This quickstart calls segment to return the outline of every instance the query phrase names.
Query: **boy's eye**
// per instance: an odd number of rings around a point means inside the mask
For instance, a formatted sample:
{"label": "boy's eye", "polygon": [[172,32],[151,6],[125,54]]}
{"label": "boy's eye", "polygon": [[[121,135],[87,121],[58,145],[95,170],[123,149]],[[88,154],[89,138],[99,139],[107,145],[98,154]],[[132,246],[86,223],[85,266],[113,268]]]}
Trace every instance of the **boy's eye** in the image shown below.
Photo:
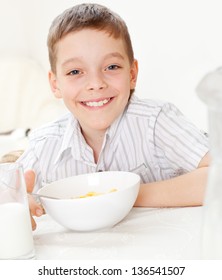
{"label": "boy's eye", "polygon": [[80,71],[76,69],[71,71],[67,74],[70,75],[76,75],[80,74]]}
{"label": "boy's eye", "polygon": [[105,69],[110,70],[115,70],[121,68],[117,65],[114,64],[109,66]]}

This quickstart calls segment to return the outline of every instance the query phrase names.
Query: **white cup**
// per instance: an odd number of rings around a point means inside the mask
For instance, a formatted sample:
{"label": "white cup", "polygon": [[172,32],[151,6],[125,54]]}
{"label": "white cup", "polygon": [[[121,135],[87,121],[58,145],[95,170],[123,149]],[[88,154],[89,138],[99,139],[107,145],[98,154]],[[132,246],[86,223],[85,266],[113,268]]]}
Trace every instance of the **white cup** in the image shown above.
{"label": "white cup", "polygon": [[0,165],[0,259],[34,259],[35,257],[32,230],[27,197],[26,186],[22,166],[18,163],[4,163]]}

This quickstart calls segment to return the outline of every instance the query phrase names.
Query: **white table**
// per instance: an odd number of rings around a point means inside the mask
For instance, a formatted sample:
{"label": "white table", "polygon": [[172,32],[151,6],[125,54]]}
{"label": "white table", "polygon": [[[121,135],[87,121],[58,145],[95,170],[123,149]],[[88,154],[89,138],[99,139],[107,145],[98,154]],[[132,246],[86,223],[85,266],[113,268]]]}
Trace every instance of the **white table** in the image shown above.
{"label": "white table", "polygon": [[147,259],[158,260],[176,259],[181,260],[193,260],[201,258],[201,239],[202,207],[188,207],[184,208],[169,208],[161,209],[139,208],[134,208],[124,220],[112,228],[93,232],[76,232],[67,230],[55,222],[47,214],[41,217],[36,219],[38,225],[36,230],[33,234],[36,253],[36,258],[40,260],[60,259],[69,260],[102,260],[100,259],[109,260],[143,260]]}

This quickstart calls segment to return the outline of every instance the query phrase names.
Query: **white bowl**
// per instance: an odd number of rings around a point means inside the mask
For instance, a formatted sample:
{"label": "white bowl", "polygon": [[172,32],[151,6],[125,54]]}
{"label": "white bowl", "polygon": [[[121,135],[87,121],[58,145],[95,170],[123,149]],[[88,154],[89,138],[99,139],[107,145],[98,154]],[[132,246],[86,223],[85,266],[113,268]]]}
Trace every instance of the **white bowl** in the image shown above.
{"label": "white bowl", "polygon": [[[56,222],[69,229],[77,231],[91,231],[114,226],[116,224],[122,220],[130,211],[134,204],[138,194],[140,183],[140,177],[134,173],[119,171],[107,171],[105,172],[101,172],[85,174],[66,178],[52,183],[45,186],[38,191],[39,194],[53,196],[61,199],[55,199],[41,198],[41,201],[46,213],[50,215]],[[93,191],[93,192],[104,193],[101,195],[83,198],[75,198]],[[109,192],[112,189],[117,189],[117,191]]]}

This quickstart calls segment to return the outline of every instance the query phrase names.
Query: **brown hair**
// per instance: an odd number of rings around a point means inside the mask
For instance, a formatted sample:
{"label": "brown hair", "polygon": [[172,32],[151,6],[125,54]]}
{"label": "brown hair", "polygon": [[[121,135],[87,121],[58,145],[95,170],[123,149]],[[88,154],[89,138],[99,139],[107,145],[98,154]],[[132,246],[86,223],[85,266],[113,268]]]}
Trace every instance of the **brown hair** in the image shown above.
{"label": "brown hair", "polygon": [[56,45],[63,37],[72,32],[79,31],[85,28],[90,28],[98,30],[102,30],[106,32],[111,36],[115,38],[122,38],[125,43],[126,50],[130,63],[132,63],[134,59],[134,55],[131,41],[127,26],[120,16],[113,12],[107,8],[101,5],[95,4],[81,4],[70,8],[66,10],[61,14],[55,18],[50,27],[47,42],[48,48],[49,58],[51,69],[56,74]]}

